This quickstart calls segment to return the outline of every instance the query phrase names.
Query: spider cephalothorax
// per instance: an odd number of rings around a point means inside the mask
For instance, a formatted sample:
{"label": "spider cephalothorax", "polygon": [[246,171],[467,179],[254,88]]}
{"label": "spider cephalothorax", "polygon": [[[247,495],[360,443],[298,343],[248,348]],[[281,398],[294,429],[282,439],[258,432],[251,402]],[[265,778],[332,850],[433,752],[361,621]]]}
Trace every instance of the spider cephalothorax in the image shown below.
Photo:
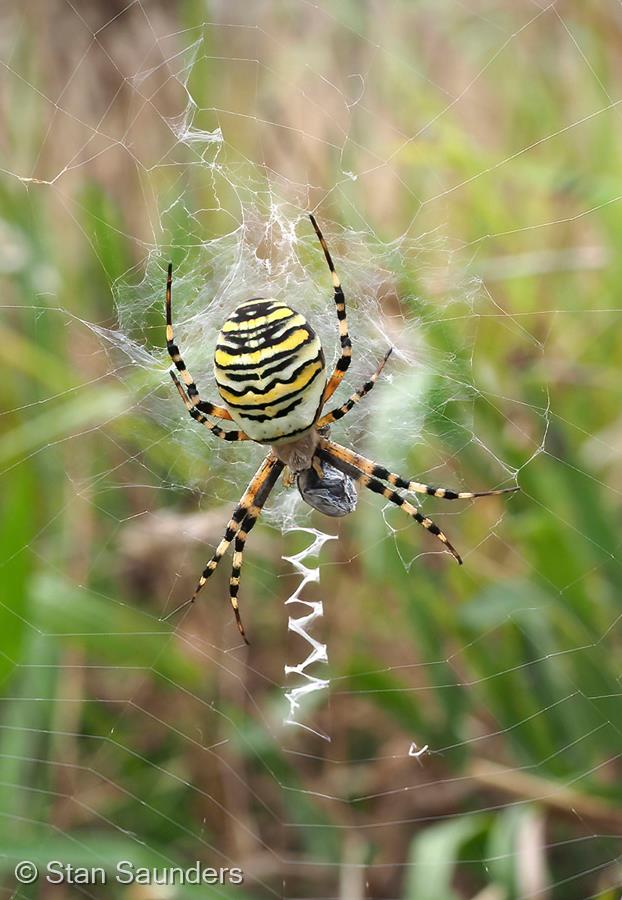
{"label": "spider cephalothorax", "polygon": [[[324,239],[314,217],[310,217],[332,276],[340,342],[340,356],[329,380],[326,376],[325,359],[319,339],[305,317],[281,300],[256,297],[238,306],[225,322],[219,335],[214,357],[214,374],[224,406],[218,406],[202,399],[174,340],[171,303],[172,265],[168,268],[166,299],[166,341],[169,354],[184,383],[171,369],[171,376],[190,415],[217,436],[228,441],[252,440],[271,447],[234,511],[221,542],[203,572],[190,602],[194,600],[230,545],[235,540],[230,588],[230,599],[241,636],[247,641],[238,608],[237,596],[245,542],[281,472],[286,468],[289,482],[295,481],[304,500],[327,515],[345,515],[357,505],[354,484],[368,488],[398,506],[441,541],[460,564],[462,559],[441,530],[394,488],[449,499],[467,499],[515,491],[518,487],[479,492],[458,492],[405,479],[329,439],[328,426],[343,417],[372,389],[391,352],[390,348],[369,380],[342,405],[323,414],[323,408],[338,387],[351,361],[351,348],[343,290]],[[207,417],[234,422],[240,430],[224,430]]]}

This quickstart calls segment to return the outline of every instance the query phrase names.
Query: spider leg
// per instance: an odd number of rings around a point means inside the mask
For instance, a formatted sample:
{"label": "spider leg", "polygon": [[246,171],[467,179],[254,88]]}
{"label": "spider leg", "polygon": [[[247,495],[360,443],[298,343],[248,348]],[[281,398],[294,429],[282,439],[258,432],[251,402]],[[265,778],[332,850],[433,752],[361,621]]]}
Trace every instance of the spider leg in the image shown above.
{"label": "spider leg", "polygon": [[228,441],[241,441],[250,439],[245,433],[237,430],[227,431],[212,423],[199,410],[190,400],[175,373],[171,370],[171,377],[190,416],[194,419],[202,424],[218,437]]}
{"label": "spider leg", "polygon": [[[245,539],[260,514],[261,509],[285,465],[270,452],[266,457],[250,482],[238,505],[231,516],[224,535],[211,559],[205,567],[189,602],[194,602],[200,591],[216,569],[221,559],[236,536],[243,533],[244,537],[240,551],[242,550]],[[237,607],[237,592],[231,594],[231,602],[241,634],[246,640]],[[234,559],[232,578],[237,578],[239,583],[239,573],[241,565],[241,558]]]}
{"label": "spider leg", "polygon": [[464,562],[447,537],[429,517],[423,515],[408,501],[394,490],[383,485],[379,480],[364,473],[329,450],[320,448],[316,452],[319,457],[329,462],[337,468],[354,479],[357,483],[376,493],[380,494],[392,503],[401,508],[423,527],[440,540],[444,544],[460,565]]}
{"label": "spider leg", "polygon": [[339,333],[341,349],[341,354],[334,371],[324,390],[320,407],[331,397],[340,383],[351,361],[352,348],[348,328],[344,293],[325,240],[314,216],[310,213],[309,217],[323,250],[332,277],[334,292],[334,298],[339,326]]}
{"label": "spider leg", "polygon": [[448,488],[432,486],[415,481],[407,480],[366,458],[336,443],[326,439],[321,439],[320,446],[328,450],[331,459],[339,459],[352,465],[369,476],[376,477],[393,485],[411,492],[425,494],[448,500],[465,499],[472,499],[480,497],[497,495],[519,491],[519,487],[473,492],[457,492]]}
{"label": "spider leg", "polygon": [[337,408],[322,416],[317,423],[317,427],[322,427],[330,424],[342,418],[367,394],[371,391],[383,369],[385,364],[394,349],[390,347],[374,373],[367,382],[346,401],[341,407]]}
{"label": "spider leg", "polygon": [[243,521],[235,539],[231,576],[229,583],[229,592],[230,602],[233,609],[239,631],[245,643],[249,644],[241,619],[237,597],[239,589],[241,569],[243,562],[243,555],[246,541],[250,532],[258,520],[260,513],[280,474],[284,464],[280,464],[267,474],[263,483],[257,493],[253,505]]}
{"label": "spider leg", "polygon": [[188,370],[177,346],[174,341],[174,335],[172,321],[172,262],[168,266],[166,289],[166,343],[168,352],[186,387],[190,403],[202,413],[226,420],[232,420],[232,416],[225,407],[215,405],[207,401],[203,401],[200,397],[197,386]]}
{"label": "spider leg", "polygon": [[239,591],[240,577],[246,538],[258,517],[250,520],[246,517],[235,539],[232,568],[229,584],[229,594],[230,602],[234,612],[238,629],[245,643],[249,644],[241,618],[237,596]]}

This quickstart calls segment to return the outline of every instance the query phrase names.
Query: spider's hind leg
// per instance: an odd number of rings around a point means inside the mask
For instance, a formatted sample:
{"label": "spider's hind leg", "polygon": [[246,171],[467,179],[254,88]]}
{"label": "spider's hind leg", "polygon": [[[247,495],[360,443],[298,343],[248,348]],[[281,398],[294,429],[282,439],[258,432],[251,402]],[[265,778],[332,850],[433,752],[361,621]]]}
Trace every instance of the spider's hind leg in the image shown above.
{"label": "spider's hind leg", "polygon": [[461,566],[463,562],[461,556],[441,529],[428,517],[421,514],[412,504],[393,489],[388,487],[376,478],[369,475],[327,447],[331,442],[326,441],[317,451],[318,456],[352,478],[358,484],[384,497],[392,503],[401,508],[412,518],[442,542]]}
{"label": "spider's hind leg", "polygon": [[488,496],[492,496],[519,491],[520,487],[514,487],[474,492],[468,491],[458,492],[448,488],[429,485],[411,480],[407,480],[357,453],[329,440],[323,439],[320,446],[329,451],[333,459],[338,459],[354,467],[367,475],[387,482],[395,487],[401,488],[413,493],[421,493],[446,500],[471,499]]}
{"label": "spider's hind leg", "polygon": [[441,529],[428,517],[421,514],[415,507],[399,494],[395,491],[385,486],[378,480],[362,474],[356,481],[372,491],[380,494],[392,503],[400,507],[419,524],[440,540],[446,547],[459,564],[463,564],[462,558]]}
{"label": "spider's hind leg", "polygon": [[247,516],[242,525],[235,539],[231,576],[229,582],[229,599],[234,612],[238,629],[245,643],[249,644],[241,618],[237,596],[239,591],[241,569],[243,562],[243,556],[246,540],[250,531],[257,520],[258,515],[251,519]]}
{"label": "spider's hind leg", "polygon": [[240,633],[247,646],[249,644],[241,618],[238,601],[238,596],[245,544],[249,534],[258,520],[262,509],[284,466],[281,462],[277,460],[272,470],[268,473],[256,494],[254,501],[242,523],[235,539],[232,567],[229,585],[229,597]]}
{"label": "spider's hind leg", "polygon": [[242,541],[235,547],[240,555],[234,558],[234,571],[231,577],[237,579],[232,586],[236,590],[230,594],[233,607],[240,632],[247,643],[237,607],[237,592],[239,585],[239,577],[245,540],[260,514],[263,507],[283,468],[283,463],[269,453],[252,479],[240,502],[234,511],[226,529],[225,534],[211,559],[205,567],[189,602],[193,602],[207,581],[215,571],[220,561],[235,538],[239,536]]}

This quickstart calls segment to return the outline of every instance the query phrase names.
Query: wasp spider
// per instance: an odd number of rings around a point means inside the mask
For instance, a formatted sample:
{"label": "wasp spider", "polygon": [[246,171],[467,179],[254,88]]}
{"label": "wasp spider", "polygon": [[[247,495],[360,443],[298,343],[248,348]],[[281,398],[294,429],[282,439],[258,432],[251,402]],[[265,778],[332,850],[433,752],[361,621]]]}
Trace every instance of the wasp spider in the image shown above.
{"label": "wasp spider", "polygon": [[[318,337],[304,316],[281,300],[256,297],[239,305],[221,327],[214,356],[214,374],[223,406],[203,400],[174,340],[171,301],[173,264],[169,264],[166,291],[166,344],[181,382],[172,367],[171,376],[189,414],[219,438],[229,441],[251,440],[271,447],[236,507],[213,557],[207,564],[188,603],[193,602],[231,544],[235,543],[229,593],[239,632],[247,642],[237,601],[245,543],[282,471],[291,485],[295,479],[304,500],[329,515],[342,515],[354,508],[354,483],[379,494],[402,509],[440,541],[461,565],[461,557],[438,526],[393,488],[450,500],[469,499],[515,491],[519,488],[474,492],[459,492],[406,479],[327,438],[329,425],[345,416],[373,388],[391,352],[390,348],[369,380],[340,406],[323,413],[324,408],[339,386],[349,366],[352,350],[347,321],[344,294],[322,232],[311,214],[310,218],[332,276],[341,352],[332,375],[327,379],[324,354]],[[207,417],[235,423],[238,429],[223,429]]]}

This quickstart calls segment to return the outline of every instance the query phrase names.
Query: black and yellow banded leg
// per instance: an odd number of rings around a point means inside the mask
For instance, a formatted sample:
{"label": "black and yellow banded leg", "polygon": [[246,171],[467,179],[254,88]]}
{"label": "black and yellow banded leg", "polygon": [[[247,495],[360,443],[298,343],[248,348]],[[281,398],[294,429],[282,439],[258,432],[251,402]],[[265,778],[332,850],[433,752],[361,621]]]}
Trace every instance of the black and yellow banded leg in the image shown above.
{"label": "black and yellow banded leg", "polygon": [[243,432],[238,430],[227,431],[212,423],[208,420],[190,400],[175,373],[171,370],[171,377],[190,416],[194,419],[202,424],[218,437],[227,441],[240,441],[249,440],[248,436]]}
{"label": "black and yellow banded leg", "polygon": [[384,485],[378,480],[360,471],[351,463],[344,460],[325,448],[320,447],[316,452],[318,456],[351,477],[359,484],[384,497],[390,502],[401,508],[411,517],[443,543],[461,566],[462,559],[447,537],[429,517],[423,515],[407,500],[391,488]]}
{"label": "black and yellow banded leg", "polygon": [[353,451],[327,439],[321,439],[320,446],[328,450],[333,457],[342,460],[368,475],[380,479],[400,488],[416,493],[421,493],[448,500],[467,499],[511,493],[519,491],[519,487],[474,492],[468,491],[457,492],[447,488],[429,485],[415,481],[409,481]]}
{"label": "black and yellow banded leg", "polygon": [[238,596],[242,563],[245,544],[248,534],[257,520],[258,516],[256,516],[250,520],[246,519],[235,539],[231,576],[229,582],[229,596],[231,605],[233,609],[238,629],[245,643],[249,644],[241,618],[238,601]]}
{"label": "black and yellow banded leg", "polygon": [[325,240],[314,216],[310,213],[309,217],[323,250],[332,277],[334,292],[334,299],[338,318],[341,353],[335,369],[328,382],[322,396],[321,407],[332,396],[342,379],[350,364],[352,352],[351,340],[349,336],[344,293]]}
{"label": "black and yellow banded leg", "polygon": [[198,388],[186,366],[179,349],[175,342],[172,321],[172,263],[169,263],[168,268],[166,288],[166,343],[168,352],[186,387],[190,404],[204,414],[227,420],[232,420],[232,416],[225,407],[215,405],[200,398]]}
{"label": "black and yellow banded leg", "polygon": [[[234,511],[223,536],[213,556],[204,569],[191,598],[190,602],[194,602],[197,596],[218,565],[230,545],[243,528],[247,535],[260,514],[261,510],[277,480],[283,468],[284,464],[280,461],[270,452],[261,465],[251,480],[242,498]],[[232,602],[242,637],[244,633],[237,608],[237,599],[232,597]],[[237,576],[239,586],[239,566]]]}
{"label": "black and yellow banded leg", "polygon": [[238,596],[245,544],[249,534],[258,520],[260,513],[284,466],[279,461],[265,477],[263,482],[258,490],[253,503],[236,536],[235,540],[231,574],[229,585],[229,595],[239,632],[247,645],[249,644],[241,618],[238,602]]}
{"label": "black and yellow banded leg", "polygon": [[446,536],[430,518],[422,515],[415,507],[404,498],[392,489],[385,486],[378,480],[367,475],[361,475],[356,481],[374,492],[380,494],[392,503],[400,507],[410,516],[444,544],[460,565],[463,563],[462,558],[450,542]]}
{"label": "black and yellow banded leg", "polygon": [[389,348],[383,359],[370,379],[340,407],[331,411],[320,418],[317,423],[317,427],[322,427],[330,424],[342,418],[367,394],[371,391],[383,369],[385,364],[392,352],[393,348]]}

